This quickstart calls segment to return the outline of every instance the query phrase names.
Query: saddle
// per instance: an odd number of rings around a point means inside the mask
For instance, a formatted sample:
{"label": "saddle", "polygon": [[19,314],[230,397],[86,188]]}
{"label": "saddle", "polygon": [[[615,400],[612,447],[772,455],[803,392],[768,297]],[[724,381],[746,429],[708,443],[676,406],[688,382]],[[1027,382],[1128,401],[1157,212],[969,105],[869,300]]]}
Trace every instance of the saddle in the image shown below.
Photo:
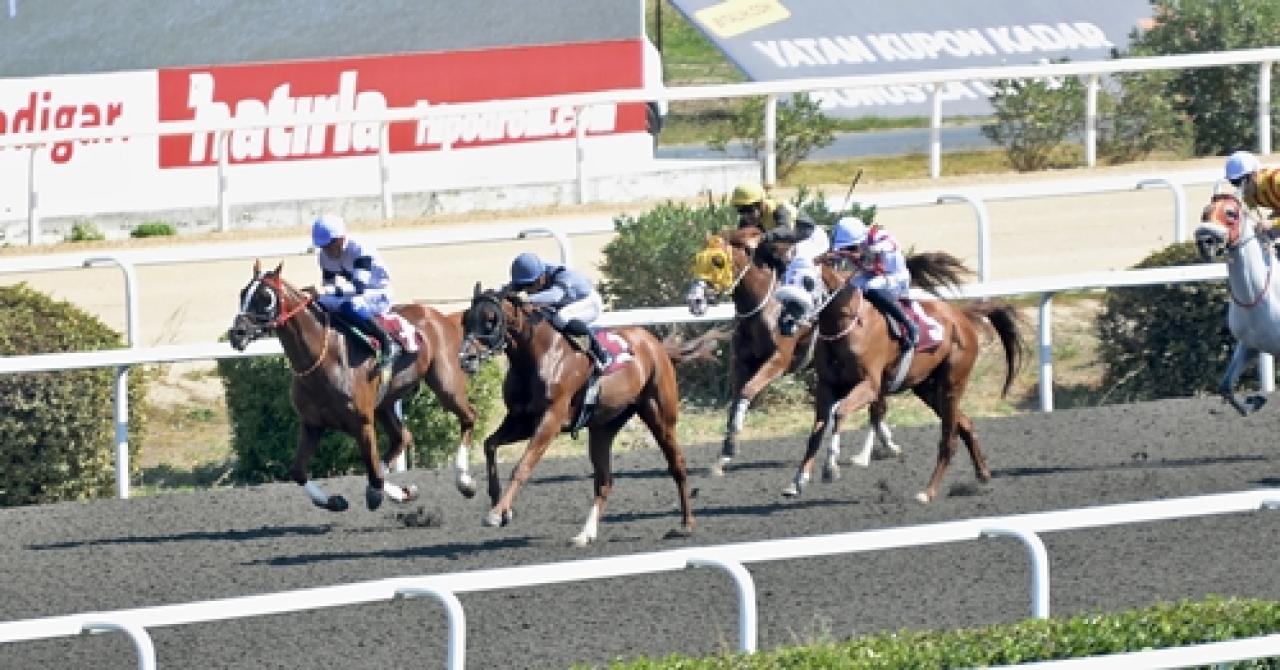
{"label": "saddle", "polygon": [[[918,302],[904,297],[898,301],[903,311],[917,326],[918,337],[915,352],[928,353],[937,349],[943,343],[944,331],[941,325],[924,313]],[[899,323],[887,315],[881,315],[886,321],[891,336],[898,340],[902,340],[905,336]]]}
{"label": "saddle", "polygon": [[[390,312],[376,317],[383,328],[399,343],[405,353],[416,353],[425,340],[423,334],[409,321],[397,313]],[[357,324],[335,311],[329,311],[333,322],[350,338],[362,344],[372,353],[380,353],[381,344],[376,334],[368,332],[363,324]]]}
{"label": "saddle", "polygon": [[[579,405],[579,409],[574,419],[565,429],[575,439],[582,428],[590,421],[598,404],[601,378],[609,375],[620,369],[634,357],[629,342],[608,328],[592,329],[591,335],[610,356],[611,360],[603,371],[597,371],[594,366],[588,380],[578,392],[575,399]],[[581,342],[577,338],[566,335],[567,339],[577,348],[590,356],[590,350],[582,348],[590,344]]]}

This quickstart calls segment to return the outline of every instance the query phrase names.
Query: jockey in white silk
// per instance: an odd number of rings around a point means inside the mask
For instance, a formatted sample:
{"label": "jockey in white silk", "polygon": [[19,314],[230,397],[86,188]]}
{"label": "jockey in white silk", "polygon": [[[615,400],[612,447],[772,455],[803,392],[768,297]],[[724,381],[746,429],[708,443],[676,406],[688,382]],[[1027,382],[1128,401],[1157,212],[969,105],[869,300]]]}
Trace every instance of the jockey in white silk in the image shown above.
{"label": "jockey in white silk", "polygon": [[849,279],[849,283],[862,291],[881,312],[894,319],[903,327],[905,336],[903,346],[913,348],[919,341],[918,327],[901,309],[899,302],[905,300],[913,313],[927,328],[927,344],[939,343],[943,336],[942,325],[927,315],[918,301],[910,297],[911,279],[905,256],[897,240],[886,230],[878,226],[868,227],[857,217],[847,216],[836,223],[833,245],[834,250],[851,252],[859,268]]}
{"label": "jockey in white silk", "polygon": [[[784,272],[782,285],[774,294],[784,306],[784,317],[780,327],[783,335],[792,335],[799,324],[808,322],[812,318],[814,308],[822,299],[825,292],[815,258],[829,251],[830,243],[826,232],[818,226],[806,212],[796,215],[794,235],[790,237],[794,242],[791,258]],[[775,239],[787,239],[778,234]]]}

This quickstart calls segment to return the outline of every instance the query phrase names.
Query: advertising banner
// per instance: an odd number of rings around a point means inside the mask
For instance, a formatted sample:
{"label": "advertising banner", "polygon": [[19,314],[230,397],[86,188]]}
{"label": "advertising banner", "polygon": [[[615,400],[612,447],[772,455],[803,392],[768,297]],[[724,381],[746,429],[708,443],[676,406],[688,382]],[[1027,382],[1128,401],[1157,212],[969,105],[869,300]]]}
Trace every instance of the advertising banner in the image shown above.
{"label": "advertising banner", "polygon": [[[676,7],[752,80],[759,81],[1037,63],[1066,59],[1075,61],[1108,59],[1114,50],[1126,50],[1130,34],[1151,19],[1149,0],[913,0],[896,4],[869,0],[672,0]],[[839,116],[929,116],[929,93],[924,86],[888,86],[875,88],[814,92],[828,114]],[[948,84],[943,90],[944,115],[981,115],[990,113],[989,97],[993,92],[988,82],[970,81]]]}

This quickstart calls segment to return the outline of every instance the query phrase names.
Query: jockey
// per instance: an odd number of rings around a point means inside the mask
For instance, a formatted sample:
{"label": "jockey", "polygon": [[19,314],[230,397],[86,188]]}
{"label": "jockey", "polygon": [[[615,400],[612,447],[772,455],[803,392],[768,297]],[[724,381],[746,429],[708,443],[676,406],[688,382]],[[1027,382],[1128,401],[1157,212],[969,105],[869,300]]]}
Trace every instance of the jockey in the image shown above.
{"label": "jockey", "polygon": [[777,228],[790,229],[796,210],[786,202],[778,202],[766,196],[764,188],[758,184],[749,182],[740,184],[733,190],[730,201],[739,215],[739,228],[751,225],[767,232]]}
{"label": "jockey", "polygon": [[770,233],[775,239],[794,243],[791,259],[788,263],[783,278],[783,286],[775,293],[784,306],[780,329],[783,335],[793,335],[798,324],[809,321],[813,309],[820,298],[823,289],[819,272],[815,260],[819,256],[828,252],[830,248],[829,238],[824,230],[817,225],[809,214],[802,212],[795,217],[795,229],[792,235],[784,236],[776,230]]}
{"label": "jockey", "polygon": [[[389,312],[392,305],[389,272],[376,249],[347,235],[345,222],[339,215],[326,214],[315,219],[312,228],[312,244],[318,250],[317,259],[322,272],[322,284],[318,291],[320,305],[346,317],[376,336],[381,346],[380,372],[386,378],[400,352],[400,346],[375,317]],[[351,286],[343,287],[336,282],[340,276]]]}
{"label": "jockey", "polygon": [[895,238],[878,225],[869,227],[856,217],[846,216],[837,221],[834,229],[833,250],[852,256],[858,264],[858,270],[851,276],[849,283],[860,289],[872,304],[884,314],[898,322],[904,330],[903,350],[913,349],[919,341],[919,332],[916,323],[906,315],[899,303],[901,299],[908,299],[913,312],[934,330],[940,328],[935,321],[924,313],[918,302],[909,298],[910,275],[904,254]]}
{"label": "jockey", "polygon": [[[1262,168],[1256,156],[1247,151],[1236,151],[1228,157],[1224,170],[1224,177],[1234,186],[1246,206],[1255,210],[1260,207],[1270,208],[1271,212],[1268,218],[1274,221],[1280,218],[1280,168]],[[1269,232],[1273,239],[1280,238],[1280,222],[1276,222]]]}
{"label": "jockey", "polygon": [[509,290],[517,291],[515,297],[536,306],[550,310],[549,321],[554,328],[574,341],[577,347],[591,358],[596,370],[601,371],[609,366],[610,356],[588,329],[588,324],[596,320],[603,310],[603,301],[587,275],[564,266],[547,264],[534,254],[526,252],[516,257],[511,265]]}

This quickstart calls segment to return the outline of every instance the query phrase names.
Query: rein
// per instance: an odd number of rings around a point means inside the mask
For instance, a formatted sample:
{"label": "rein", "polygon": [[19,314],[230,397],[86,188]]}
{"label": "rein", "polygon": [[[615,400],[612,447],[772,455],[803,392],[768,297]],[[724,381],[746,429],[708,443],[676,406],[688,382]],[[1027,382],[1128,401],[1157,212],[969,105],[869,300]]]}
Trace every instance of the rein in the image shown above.
{"label": "rein", "polygon": [[[1247,309],[1255,307],[1264,300],[1272,284],[1272,275],[1277,259],[1270,257],[1271,262],[1267,264],[1267,270],[1262,289],[1250,302],[1243,301],[1238,298],[1232,289],[1229,280],[1227,286],[1229,295],[1233,303],[1238,306]],[[1247,228],[1253,232],[1250,237],[1237,241],[1232,249],[1239,249],[1248,242],[1255,242],[1262,244],[1256,229],[1251,226]],[[1271,252],[1263,246],[1264,257],[1271,256]]]}
{"label": "rein", "polygon": [[[737,312],[735,306],[735,319],[747,319],[759,313],[768,303],[773,294],[777,281],[776,273],[770,270],[770,284],[764,296],[756,307],[745,313]],[[734,292],[741,281],[750,270],[754,261],[754,256],[755,252],[753,248],[752,253],[743,269],[738,274],[729,288],[727,292],[731,294]]]}
{"label": "rein", "polygon": [[[824,341],[832,341],[842,338],[852,331],[859,321],[858,313],[863,299],[863,295],[860,291],[858,294],[858,302],[855,306],[851,316],[849,325],[837,333],[832,335],[824,335],[821,331],[820,324],[815,327],[815,333],[817,338]],[[819,313],[848,285],[847,282],[839,288],[830,292],[819,307],[815,309],[815,313]]]}
{"label": "rein", "polygon": [[[325,318],[324,329],[322,338],[323,342],[322,348],[314,363],[304,371],[300,372],[293,368],[290,362],[290,369],[295,377],[305,377],[318,369],[325,359],[329,345],[330,316],[328,310],[322,310]],[[266,324],[269,329],[277,329],[308,307],[313,301],[312,296],[307,295],[304,299],[298,302],[296,306],[284,312]],[[284,294],[284,285],[277,280],[276,282],[265,282],[278,292]]]}

